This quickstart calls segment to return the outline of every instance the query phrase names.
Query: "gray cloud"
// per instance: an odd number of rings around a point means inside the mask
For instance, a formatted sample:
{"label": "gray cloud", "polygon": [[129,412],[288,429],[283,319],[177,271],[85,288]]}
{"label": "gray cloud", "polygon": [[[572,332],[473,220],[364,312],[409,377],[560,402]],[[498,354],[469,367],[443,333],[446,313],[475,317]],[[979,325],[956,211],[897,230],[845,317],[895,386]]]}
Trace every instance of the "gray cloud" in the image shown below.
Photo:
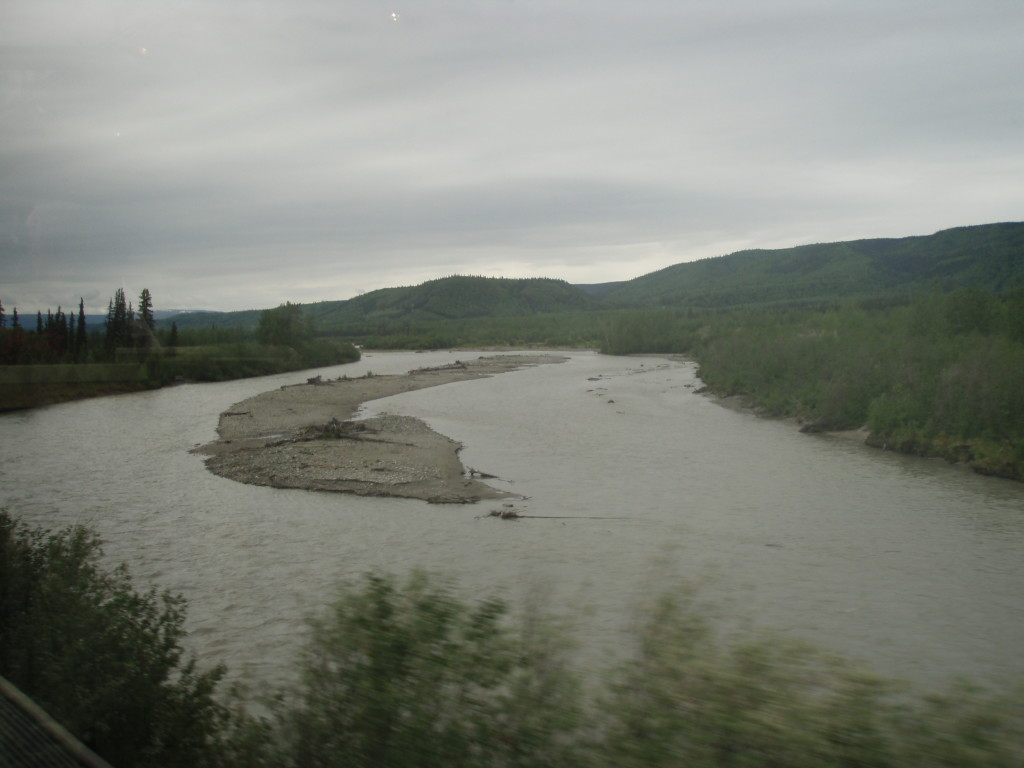
{"label": "gray cloud", "polygon": [[151,288],[159,305],[234,309],[333,298],[458,272],[515,276],[543,275],[583,282],[625,279],[677,262],[749,247],[778,247],[812,241],[920,234],[951,226],[1020,219],[1024,194],[1022,6],[1016,3],[850,2],[661,1],[639,3],[439,0],[430,4],[368,0],[157,3],[153,0],[7,0],[0,22],[0,301],[32,311],[92,296],[100,310],[115,287]]}

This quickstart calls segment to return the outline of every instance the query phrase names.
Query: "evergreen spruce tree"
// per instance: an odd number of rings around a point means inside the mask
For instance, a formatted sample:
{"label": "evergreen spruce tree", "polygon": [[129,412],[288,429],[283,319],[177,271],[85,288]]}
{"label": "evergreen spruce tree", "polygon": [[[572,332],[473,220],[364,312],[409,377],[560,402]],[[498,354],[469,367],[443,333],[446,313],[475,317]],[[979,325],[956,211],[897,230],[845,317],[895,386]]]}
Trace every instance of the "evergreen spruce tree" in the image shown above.
{"label": "evergreen spruce tree", "polygon": [[108,352],[112,353],[119,347],[127,346],[129,341],[129,315],[128,306],[123,289],[118,288],[115,292],[115,296],[108,305],[108,314],[106,324],[106,332],[105,345]]}
{"label": "evergreen spruce tree", "polygon": [[68,328],[67,316],[63,313],[61,305],[56,312],[54,320],[55,327],[54,328],[57,339],[58,346],[61,351],[65,351],[67,346]]}
{"label": "evergreen spruce tree", "polygon": [[123,345],[127,342],[128,338],[129,321],[131,316],[123,289],[117,289],[115,296],[115,305],[117,324],[117,333],[119,345]]}
{"label": "evergreen spruce tree", "polygon": [[76,356],[76,348],[75,344],[76,338],[74,332],[76,321],[75,313],[71,312],[67,319],[66,330],[66,346],[67,354],[73,358]]}
{"label": "evergreen spruce tree", "polygon": [[17,309],[18,308],[14,307],[12,315],[12,329],[21,329],[20,320]]}
{"label": "evergreen spruce tree", "polygon": [[83,358],[87,349],[87,334],[84,307],[84,299],[80,297],[79,310],[75,332],[75,346],[76,356],[79,360]]}
{"label": "evergreen spruce tree", "polygon": [[6,315],[1,301],[0,300],[0,328],[6,328],[6,322],[7,324]]}
{"label": "evergreen spruce tree", "polygon": [[107,354],[112,354],[116,346],[114,330],[115,326],[115,310],[112,298],[108,303],[108,310],[105,325],[104,347]]}
{"label": "evergreen spruce tree", "polygon": [[37,311],[36,333],[41,336],[43,334],[44,328],[42,316],[41,311]]}
{"label": "evergreen spruce tree", "polygon": [[155,321],[152,308],[152,297],[148,288],[144,288],[140,294],[139,301],[138,315],[141,322],[151,331],[155,331]]}
{"label": "evergreen spruce tree", "polygon": [[178,328],[176,322],[172,321],[172,323],[168,345],[170,347],[178,347]]}

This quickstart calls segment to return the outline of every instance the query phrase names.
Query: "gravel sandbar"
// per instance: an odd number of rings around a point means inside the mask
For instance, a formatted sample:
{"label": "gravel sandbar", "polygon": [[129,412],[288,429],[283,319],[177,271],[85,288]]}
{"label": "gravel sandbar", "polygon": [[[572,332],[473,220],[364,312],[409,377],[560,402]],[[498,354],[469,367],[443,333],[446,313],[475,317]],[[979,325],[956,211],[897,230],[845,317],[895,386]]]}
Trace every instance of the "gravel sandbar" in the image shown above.
{"label": "gravel sandbar", "polygon": [[213,473],[244,483],[284,488],[421,499],[434,503],[467,503],[510,496],[468,475],[457,456],[463,445],[431,429],[427,424],[413,417],[388,415],[357,421],[351,421],[361,403],[413,390],[490,376],[530,366],[566,361],[564,356],[542,354],[536,355],[497,355],[436,367],[419,369],[400,375],[370,375],[358,378],[311,379],[308,383],[283,387],[237,402],[219,416],[218,439],[194,450],[207,456],[206,465]]}

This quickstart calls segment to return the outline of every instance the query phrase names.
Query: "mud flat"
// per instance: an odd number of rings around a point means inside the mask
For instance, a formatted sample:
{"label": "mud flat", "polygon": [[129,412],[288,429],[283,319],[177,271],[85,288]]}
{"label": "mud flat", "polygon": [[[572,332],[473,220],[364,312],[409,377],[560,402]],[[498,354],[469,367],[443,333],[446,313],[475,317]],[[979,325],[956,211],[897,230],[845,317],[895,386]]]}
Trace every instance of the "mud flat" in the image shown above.
{"label": "mud flat", "polygon": [[421,499],[434,503],[467,503],[509,496],[467,474],[458,456],[462,444],[436,432],[419,419],[385,414],[371,419],[351,421],[362,403],[396,394],[454,382],[481,378],[537,365],[565,362],[564,355],[488,355],[474,360],[415,370],[405,374],[324,380],[317,376],[304,384],[283,387],[236,403],[219,416],[218,439],[194,450],[206,456],[206,467],[213,473],[239,482],[275,487]]}

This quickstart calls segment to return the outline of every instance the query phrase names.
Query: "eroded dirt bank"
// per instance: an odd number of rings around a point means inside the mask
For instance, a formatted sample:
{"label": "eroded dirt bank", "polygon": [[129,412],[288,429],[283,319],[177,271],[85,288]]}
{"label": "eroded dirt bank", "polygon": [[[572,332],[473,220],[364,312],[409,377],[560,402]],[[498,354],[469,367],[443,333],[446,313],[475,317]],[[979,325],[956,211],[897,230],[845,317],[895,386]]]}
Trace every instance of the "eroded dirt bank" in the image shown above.
{"label": "eroded dirt bank", "polygon": [[468,476],[458,456],[461,444],[436,432],[418,418],[389,415],[353,422],[352,418],[361,403],[405,392],[460,381],[481,378],[535,365],[565,362],[564,355],[491,355],[438,367],[419,369],[406,374],[318,380],[270,391],[234,404],[219,417],[218,439],[194,450],[207,456],[206,465],[211,472],[240,482],[276,487],[422,499],[435,503],[470,503],[509,495]]}

